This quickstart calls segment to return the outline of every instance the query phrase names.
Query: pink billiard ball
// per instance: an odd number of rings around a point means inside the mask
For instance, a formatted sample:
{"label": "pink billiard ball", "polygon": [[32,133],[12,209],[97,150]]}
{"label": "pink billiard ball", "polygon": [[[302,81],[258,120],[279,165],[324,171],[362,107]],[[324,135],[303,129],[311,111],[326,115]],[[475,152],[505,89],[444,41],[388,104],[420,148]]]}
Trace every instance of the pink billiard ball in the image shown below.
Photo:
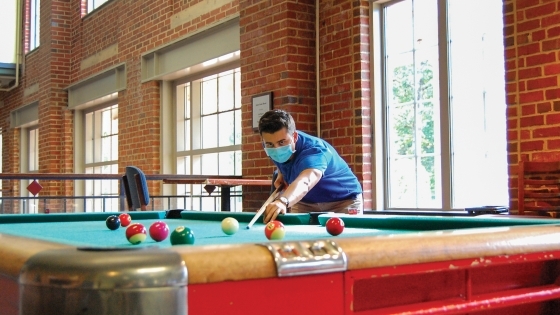
{"label": "pink billiard ball", "polygon": [[138,223],[132,223],[126,230],[126,236],[129,242],[135,245],[139,244],[145,240],[146,238],[146,229],[142,224]]}
{"label": "pink billiard ball", "polygon": [[130,225],[131,221],[131,216],[127,213],[123,213],[119,215],[119,217],[121,224],[122,227],[126,227]]}
{"label": "pink billiard ball", "polygon": [[327,232],[333,236],[336,236],[342,233],[345,227],[344,222],[341,218],[337,217],[333,217],[329,219],[328,219],[326,223],[326,228]]}
{"label": "pink billiard ball", "polygon": [[150,226],[149,230],[149,234],[151,238],[157,242],[163,241],[164,240],[168,237],[169,233],[169,228],[167,224],[165,222],[161,221],[156,221]]}
{"label": "pink billiard ball", "polygon": [[284,238],[285,234],[285,228],[283,224],[279,221],[273,220],[266,224],[265,229],[265,236],[270,240],[280,240]]}

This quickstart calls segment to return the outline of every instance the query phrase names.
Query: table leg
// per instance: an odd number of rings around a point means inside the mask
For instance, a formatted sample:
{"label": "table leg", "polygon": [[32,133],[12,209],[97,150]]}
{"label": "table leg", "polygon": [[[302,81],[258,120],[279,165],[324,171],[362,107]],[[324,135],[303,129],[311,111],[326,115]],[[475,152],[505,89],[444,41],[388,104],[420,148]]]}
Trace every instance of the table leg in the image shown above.
{"label": "table leg", "polygon": [[221,187],[221,211],[224,212],[228,211],[227,212],[231,211],[230,204],[230,197],[231,195],[230,188],[232,186],[228,186],[224,185],[222,186]]}

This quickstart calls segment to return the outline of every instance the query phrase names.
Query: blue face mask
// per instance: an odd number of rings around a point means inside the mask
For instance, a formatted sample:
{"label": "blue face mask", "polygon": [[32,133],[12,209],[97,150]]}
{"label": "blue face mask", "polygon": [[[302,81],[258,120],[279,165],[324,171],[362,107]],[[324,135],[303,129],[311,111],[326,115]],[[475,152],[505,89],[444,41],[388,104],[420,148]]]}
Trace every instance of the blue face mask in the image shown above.
{"label": "blue face mask", "polygon": [[264,148],[265,151],[268,156],[273,160],[279,163],[283,163],[287,161],[292,155],[295,151],[296,150],[292,150],[291,144],[289,144],[284,146],[276,148]]}

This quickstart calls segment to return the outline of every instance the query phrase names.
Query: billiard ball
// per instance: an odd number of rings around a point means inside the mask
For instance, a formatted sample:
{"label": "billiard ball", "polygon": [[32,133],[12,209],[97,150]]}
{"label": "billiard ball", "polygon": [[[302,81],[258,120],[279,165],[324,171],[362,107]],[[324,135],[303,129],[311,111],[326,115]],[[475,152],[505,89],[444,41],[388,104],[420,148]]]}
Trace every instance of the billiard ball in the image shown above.
{"label": "billiard ball", "polygon": [[121,223],[118,216],[114,215],[110,215],[106,220],[106,226],[111,230],[117,230],[120,226]]}
{"label": "billiard ball", "polygon": [[127,213],[123,213],[119,215],[119,217],[121,224],[122,227],[127,227],[131,222],[131,216]]}
{"label": "billiard ball", "polygon": [[329,219],[328,219],[326,223],[326,228],[327,232],[333,236],[336,236],[342,233],[344,229],[344,222],[341,218],[337,217],[333,217]]}
{"label": "billiard ball", "polygon": [[274,220],[266,224],[265,229],[265,236],[270,240],[280,240],[284,238],[285,234],[285,230],[284,226],[280,221]]}
{"label": "billiard ball", "polygon": [[169,233],[169,228],[167,224],[165,222],[161,221],[156,221],[150,226],[149,230],[149,234],[151,238],[157,242],[163,241],[164,240],[168,237]]}
{"label": "billiard ball", "polygon": [[236,233],[239,229],[239,225],[238,221],[234,218],[230,217],[226,217],[228,218],[223,219],[221,223],[221,228],[224,233],[228,235],[232,235]]}
{"label": "billiard ball", "polygon": [[147,235],[146,229],[142,224],[138,223],[134,223],[127,227],[126,232],[126,236],[129,242],[135,245],[139,244],[145,240],[146,238],[146,233]]}
{"label": "billiard ball", "polygon": [[185,244],[190,245],[194,244],[195,240],[195,237],[193,232],[190,228],[182,226],[180,226],[173,230],[170,237],[170,241],[172,245],[181,245]]}

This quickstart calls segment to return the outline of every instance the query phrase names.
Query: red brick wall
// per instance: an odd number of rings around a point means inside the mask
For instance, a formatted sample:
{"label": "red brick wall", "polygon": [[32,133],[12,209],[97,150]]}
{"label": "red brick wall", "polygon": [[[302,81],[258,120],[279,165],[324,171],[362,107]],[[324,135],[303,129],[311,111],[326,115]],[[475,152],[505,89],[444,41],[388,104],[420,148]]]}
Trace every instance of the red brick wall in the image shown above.
{"label": "red brick wall", "polygon": [[330,142],[347,162],[361,181],[364,192],[365,202],[364,206],[367,210],[372,208],[371,199],[371,159],[372,153],[371,122],[370,67],[369,6],[368,1],[321,1],[320,14],[320,76],[321,98],[321,137]]}
{"label": "red brick wall", "polygon": [[[140,64],[142,54],[205,27],[225,17],[238,14],[237,1],[230,2],[212,12],[172,29],[170,21],[172,15],[206,0],[190,1],[151,1],[148,6],[146,1],[109,1],[93,13],[85,15],[85,0],[43,0],[41,4],[41,42],[39,47],[25,56],[25,66],[19,87],[9,92],[0,92],[0,99],[5,104],[0,110],[0,126],[4,132],[3,172],[19,172],[19,130],[9,130],[9,112],[21,106],[39,100],[40,172],[74,173],[73,156],[73,113],[66,110],[67,102],[66,87],[118,64],[125,63],[127,68],[127,89],[119,93],[119,167],[122,172],[125,166],[133,164],[139,166],[148,174],[160,172],[160,124],[159,120],[160,94],[158,82],[141,83]],[[73,195],[71,183],[50,182],[44,181],[42,194],[55,195]],[[118,45],[118,54],[82,69],[82,62],[87,58],[114,44]],[[34,84],[39,84],[39,91],[24,97],[23,91]],[[150,182],[152,194],[159,194],[159,185]]]}
{"label": "red brick wall", "polygon": [[[280,108],[290,112],[296,120],[296,129],[316,134],[315,63],[315,32],[314,27],[315,11],[314,0],[300,1],[289,0],[285,1],[241,1],[239,9],[240,13],[242,104],[243,145],[242,150],[243,175],[249,177],[270,178],[273,171],[273,164],[263,151],[259,133],[252,130],[252,96],[266,92],[273,92],[273,108]],[[245,198],[244,203],[248,209],[259,209],[266,197],[266,193],[256,194],[253,188],[246,187],[244,192],[252,191],[249,198]]]}
{"label": "red brick wall", "polygon": [[510,207],[513,211],[517,210],[517,165],[520,160],[547,161],[560,159],[560,90],[558,86],[560,70],[560,57],[559,53],[560,43],[560,1],[510,0],[504,0],[504,35],[506,66],[507,115],[508,158],[510,177]]}
{"label": "red brick wall", "polygon": [[[109,1],[93,13],[84,15],[84,0],[46,0],[41,2],[41,46],[25,56],[25,67],[19,87],[10,92],[0,92],[0,99],[5,104],[0,110],[0,126],[4,132],[3,157],[4,171],[19,172],[19,130],[9,130],[9,111],[39,100],[40,172],[74,172],[73,157],[73,114],[65,109],[67,105],[66,87],[118,64],[126,63],[127,89],[118,93],[119,113],[119,170],[130,164],[138,165],[148,174],[160,172],[160,88],[157,82],[141,83],[141,55],[210,25],[223,18],[239,15],[241,40],[243,151],[243,175],[252,178],[270,178],[273,169],[260,144],[260,137],[252,128],[251,96],[270,91],[274,94],[273,107],[289,110],[295,118],[299,129],[316,135],[318,117],[320,121],[320,135],[335,146],[363,182],[364,188],[369,193],[371,189],[370,104],[369,77],[370,69],[368,52],[369,46],[369,1],[321,0],[319,9],[320,112],[317,118],[315,55],[315,0],[243,0],[226,3],[220,8],[172,28],[170,21],[173,15],[207,0],[179,1]],[[252,188],[245,207],[250,210],[260,208],[269,188]],[[85,67],[83,61],[112,45],[118,45],[118,54]],[[73,187],[48,182],[45,193],[71,195]],[[40,85],[38,92],[23,97],[23,91],[34,84]],[[153,183],[152,194],[158,194],[159,187]]]}
{"label": "red brick wall", "polygon": [[560,1],[530,0],[504,0],[504,34],[505,40],[507,109],[508,123],[507,127],[508,147],[508,159],[510,174],[510,206],[513,211],[517,210],[517,163],[521,160],[548,161],[560,159],[560,92],[558,79],[560,72],[560,16],[558,12],[560,8]]}
{"label": "red brick wall", "polygon": [[[315,0],[294,1],[244,1],[240,4],[242,96],[243,128],[243,164],[244,176],[257,177],[269,177],[273,169],[272,164],[263,152],[258,133],[252,131],[252,119],[251,96],[270,91],[274,93],[273,108],[281,108],[290,112],[294,117],[297,129],[317,135],[317,114],[315,58]],[[369,54],[363,52],[369,50],[369,1],[320,1],[319,13],[320,115],[320,136],[331,143],[348,163],[361,180],[365,191],[366,208],[371,208],[371,143],[370,128]],[[251,199],[245,201],[253,208],[258,208],[264,199],[262,195],[254,195]]]}

